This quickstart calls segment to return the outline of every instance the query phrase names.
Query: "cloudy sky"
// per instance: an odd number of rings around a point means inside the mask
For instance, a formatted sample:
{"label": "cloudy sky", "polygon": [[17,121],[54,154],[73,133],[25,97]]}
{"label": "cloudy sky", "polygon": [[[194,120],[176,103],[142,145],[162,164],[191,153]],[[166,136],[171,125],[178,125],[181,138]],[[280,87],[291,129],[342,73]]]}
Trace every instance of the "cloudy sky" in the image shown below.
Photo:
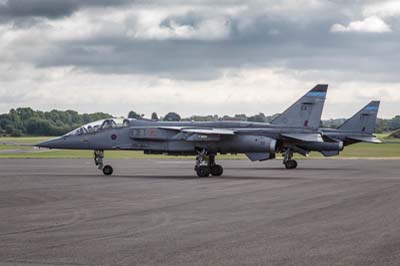
{"label": "cloudy sky", "polygon": [[11,108],[27,105],[40,110],[61,109],[73,109],[83,112],[102,111],[124,116],[131,109],[148,115],[155,110],[160,116],[169,111],[175,111],[185,116],[196,114],[274,113],[279,112],[317,83],[328,83],[330,87],[324,118],[348,116],[372,99],[382,99],[381,117],[391,117],[400,113],[400,0],[178,0],[0,0],[0,112],[6,112]]}

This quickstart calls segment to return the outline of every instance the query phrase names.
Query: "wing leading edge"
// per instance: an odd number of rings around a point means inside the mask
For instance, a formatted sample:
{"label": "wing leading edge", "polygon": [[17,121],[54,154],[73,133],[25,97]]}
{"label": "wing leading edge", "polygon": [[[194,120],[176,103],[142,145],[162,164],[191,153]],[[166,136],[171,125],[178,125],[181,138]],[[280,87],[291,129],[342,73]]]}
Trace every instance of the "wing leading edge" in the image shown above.
{"label": "wing leading edge", "polygon": [[281,137],[292,140],[306,142],[324,142],[324,141],[320,133],[283,133],[285,134],[281,134]]}
{"label": "wing leading edge", "polygon": [[210,128],[198,128],[178,127],[159,127],[159,129],[170,130],[177,131],[185,133],[201,134],[208,135],[235,135],[235,131],[233,130],[226,129]]}

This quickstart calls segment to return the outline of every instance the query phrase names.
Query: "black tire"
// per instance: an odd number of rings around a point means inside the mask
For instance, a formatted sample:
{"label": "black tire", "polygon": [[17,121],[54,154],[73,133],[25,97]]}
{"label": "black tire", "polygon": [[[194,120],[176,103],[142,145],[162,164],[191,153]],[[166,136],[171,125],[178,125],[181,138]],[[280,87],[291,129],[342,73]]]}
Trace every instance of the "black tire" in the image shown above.
{"label": "black tire", "polygon": [[213,165],[210,170],[211,175],[216,176],[221,176],[223,173],[223,167],[220,165]]}
{"label": "black tire", "polygon": [[113,168],[109,165],[105,165],[107,166],[104,166],[102,170],[104,175],[110,176],[110,174],[111,176],[113,172]]}
{"label": "black tire", "polygon": [[208,177],[210,174],[210,170],[208,166],[204,165],[201,165],[197,167],[196,172],[199,178],[200,177]]}
{"label": "black tire", "polygon": [[293,169],[297,168],[297,161],[293,160],[288,160],[285,164],[286,169]]}

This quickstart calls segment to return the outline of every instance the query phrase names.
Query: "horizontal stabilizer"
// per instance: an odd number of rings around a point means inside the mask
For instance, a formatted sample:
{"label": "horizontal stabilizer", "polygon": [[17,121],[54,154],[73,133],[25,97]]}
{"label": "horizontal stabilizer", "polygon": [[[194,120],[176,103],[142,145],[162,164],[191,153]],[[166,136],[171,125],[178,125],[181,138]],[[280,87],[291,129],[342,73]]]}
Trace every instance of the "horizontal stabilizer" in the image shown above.
{"label": "horizontal stabilizer", "polygon": [[321,134],[317,133],[296,133],[288,134],[284,133],[286,134],[281,134],[282,137],[294,140],[306,142],[323,142],[323,138],[322,138]]}
{"label": "horizontal stabilizer", "polygon": [[377,138],[373,136],[365,136],[367,137],[359,136],[346,136],[347,139],[363,142],[370,143],[379,144],[383,142]]}

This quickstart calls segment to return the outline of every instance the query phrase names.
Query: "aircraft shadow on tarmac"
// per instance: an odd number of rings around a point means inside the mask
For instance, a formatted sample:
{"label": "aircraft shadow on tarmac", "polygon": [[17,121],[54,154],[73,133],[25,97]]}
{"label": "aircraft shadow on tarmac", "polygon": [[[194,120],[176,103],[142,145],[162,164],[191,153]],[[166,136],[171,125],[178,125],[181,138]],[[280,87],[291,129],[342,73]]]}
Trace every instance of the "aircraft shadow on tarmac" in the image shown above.
{"label": "aircraft shadow on tarmac", "polygon": [[304,177],[280,177],[258,176],[234,176],[226,175],[218,177],[219,176],[212,176],[199,178],[199,177],[191,175],[184,175],[180,176],[176,175],[142,175],[144,174],[136,175],[120,175],[116,174],[111,177],[105,177],[101,175],[75,175],[55,174],[57,175],[52,174],[51,177],[76,178],[93,178],[110,179],[110,180],[119,178],[136,179],[146,179],[144,178],[153,179],[159,179],[182,180],[267,180],[290,180],[309,179]]}
{"label": "aircraft shadow on tarmac", "polygon": [[269,170],[286,172],[290,173],[294,173],[300,171],[304,172],[307,171],[326,171],[337,172],[338,170],[343,171],[354,171],[358,169],[343,168],[339,169],[335,168],[321,168],[323,167],[317,168],[297,168],[294,170],[286,170],[281,167],[261,167],[255,168],[235,167],[231,167],[233,168],[229,168],[229,170],[235,170],[254,171],[252,170],[261,171],[267,171]]}

